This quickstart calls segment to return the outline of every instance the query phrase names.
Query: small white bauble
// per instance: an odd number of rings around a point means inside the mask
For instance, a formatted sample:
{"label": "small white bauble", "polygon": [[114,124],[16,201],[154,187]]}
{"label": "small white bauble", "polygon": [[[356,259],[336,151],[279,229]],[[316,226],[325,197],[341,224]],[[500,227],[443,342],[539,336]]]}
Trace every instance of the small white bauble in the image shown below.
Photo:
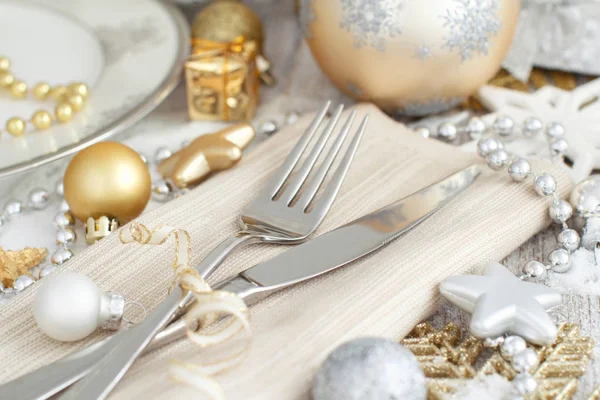
{"label": "small white bauble", "polygon": [[75,341],[85,338],[99,327],[110,329],[115,329],[115,325],[121,320],[124,306],[124,300],[122,296],[117,294],[103,294],[95,283],[85,275],[69,271],[58,274],[54,274],[44,279],[36,295],[33,306],[34,317],[39,328],[46,334],[54,339],[62,341]]}

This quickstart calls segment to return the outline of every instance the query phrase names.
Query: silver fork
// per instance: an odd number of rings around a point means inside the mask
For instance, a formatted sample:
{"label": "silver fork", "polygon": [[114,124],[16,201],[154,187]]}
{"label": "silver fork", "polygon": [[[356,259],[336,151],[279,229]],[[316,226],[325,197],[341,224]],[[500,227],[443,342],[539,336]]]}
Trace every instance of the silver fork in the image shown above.
{"label": "silver fork", "polygon": [[[196,268],[200,275],[204,278],[211,274],[236,247],[254,242],[283,243],[298,243],[306,241],[323,220],[338,193],[365,130],[369,117],[365,116],[331,179],[320,195],[316,197],[351,128],[355,115],[354,111],[350,114],[322,164],[307,184],[308,178],[340,118],[343,108],[342,104],[337,108],[315,145],[295,174],[292,173],[321,124],[330,106],[328,101],[319,112],[299,141],[265,187],[252,202],[245,207],[241,216],[242,230],[216,247]],[[191,292],[184,295],[181,287],[177,286],[165,300],[141,323],[109,342],[117,342],[97,364],[90,365],[87,376],[72,386],[61,398],[66,399],[76,399],[85,398],[104,399],[110,392],[156,334],[179,314],[194,300]]]}

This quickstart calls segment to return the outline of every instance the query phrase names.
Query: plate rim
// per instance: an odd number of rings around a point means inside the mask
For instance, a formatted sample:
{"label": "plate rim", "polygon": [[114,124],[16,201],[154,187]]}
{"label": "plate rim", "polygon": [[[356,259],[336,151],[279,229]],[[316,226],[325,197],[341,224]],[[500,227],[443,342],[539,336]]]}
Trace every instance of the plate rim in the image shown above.
{"label": "plate rim", "polygon": [[158,87],[141,103],[125,115],[98,130],[79,142],[62,148],[55,152],[36,157],[24,162],[18,163],[8,167],[0,168],[0,179],[26,172],[69,156],[91,145],[116,135],[131,127],[153,111],[178,85],[185,61],[189,57],[190,51],[189,45],[190,29],[184,15],[175,5],[160,1],[156,1],[173,19],[177,27],[179,35],[179,47],[176,60],[171,70]]}

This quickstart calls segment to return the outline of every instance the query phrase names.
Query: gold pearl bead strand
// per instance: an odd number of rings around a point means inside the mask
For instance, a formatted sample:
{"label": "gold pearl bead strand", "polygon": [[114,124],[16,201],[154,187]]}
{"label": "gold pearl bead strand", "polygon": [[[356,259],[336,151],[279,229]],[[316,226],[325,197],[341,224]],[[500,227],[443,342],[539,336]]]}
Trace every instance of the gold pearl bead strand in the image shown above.
{"label": "gold pearl bead strand", "polygon": [[0,90],[4,90],[10,94],[14,99],[25,99],[30,94],[40,101],[52,99],[57,103],[53,113],[42,109],[35,111],[29,120],[19,117],[13,117],[9,118],[5,125],[5,130],[14,136],[20,136],[24,134],[29,123],[36,129],[41,130],[49,129],[55,123],[66,123],[72,120],[75,114],[84,108],[89,94],[89,87],[83,83],[75,82],[65,85],[59,85],[52,87],[48,83],[42,82],[38,83],[31,88],[24,82],[16,78],[11,71],[11,61],[6,57],[0,55]]}

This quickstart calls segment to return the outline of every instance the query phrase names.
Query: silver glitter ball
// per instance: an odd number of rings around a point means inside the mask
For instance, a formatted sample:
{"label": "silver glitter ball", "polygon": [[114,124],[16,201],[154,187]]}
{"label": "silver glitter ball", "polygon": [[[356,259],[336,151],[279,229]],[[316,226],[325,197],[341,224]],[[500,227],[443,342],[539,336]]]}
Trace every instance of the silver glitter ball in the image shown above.
{"label": "silver glitter ball", "polygon": [[16,292],[21,292],[27,288],[28,287],[35,283],[35,280],[29,276],[25,275],[20,275],[14,282],[13,286]]}
{"label": "silver glitter ball", "polygon": [[542,132],[544,127],[543,122],[539,119],[535,117],[528,117],[523,121],[522,130],[524,136],[529,137],[533,137],[537,136],[541,132]]}
{"label": "silver glitter ball", "polygon": [[493,138],[483,138],[478,141],[477,147],[478,153],[481,157],[486,157],[488,153],[497,149],[503,148],[503,145],[497,140]]}
{"label": "silver glitter ball", "polygon": [[76,234],[74,230],[70,228],[60,228],[57,230],[56,237],[56,244],[61,245],[66,245],[72,243],[76,240]]}
{"label": "silver glitter ball", "polygon": [[538,365],[538,360],[537,353],[532,349],[528,348],[523,351],[513,356],[511,363],[515,370],[520,373],[529,372]]}
{"label": "silver glitter ball", "polygon": [[171,183],[163,179],[159,179],[154,181],[152,185],[152,198],[156,201],[162,202],[166,202],[170,200],[174,197],[173,194],[174,191]]}
{"label": "silver glitter ball", "polygon": [[496,119],[493,124],[493,129],[501,136],[508,136],[512,134],[514,126],[514,122],[512,118],[504,115],[499,115]]}
{"label": "silver glitter ball", "polygon": [[554,194],[557,188],[557,183],[555,179],[551,174],[543,173],[535,178],[534,183],[534,189],[537,194],[541,196],[548,196]]}
{"label": "silver glitter ball", "polygon": [[471,139],[479,139],[483,135],[487,128],[486,124],[481,118],[477,117],[472,117],[468,122],[466,127],[466,131]]}
{"label": "silver glitter ball", "polygon": [[414,355],[400,344],[387,339],[367,337],[356,339],[341,345],[330,354],[319,369],[313,381],[312,394],[314,400],[349,400],[382,399],[425,400],[427,395],[424,375]]}
{"label": "silver glitter ball", "polygon": [[155,151],[154,156],[154,163],[158,165],[159,164],[163,161],[171,157],[172,153],[167,147],[160,147]]}
{"label": "silver glitter ball", "polygon": [[600,212],[600,175],[593,175],[576,185],[570,196],[570,202],[573,206],[578,214],[586,218],[592,216]]}
{"label": "silver glitter ball", "polygon": [[527,160],[523,159],[518,159],[511,161],[508,168],[508,172],[511,178],[516,182],[520,182],[524,180],[528,177],[531,172],[531,168],[530,164]]}
{"label": "silver glitter ball", "polygon": [[291,110],[290,112],[286,113],[285,117],[285,121],[286,125],[292,125],[296,123],[300,115],[300,113],[296,110]]}
{"label": "silver glitter ball", "polygon": [[445,122],[438,127],[437,132],[437,136],[441,139],[447,141],[453,141],[457,138],[457,134],[458,132],[457,128],[454,124],[449,122]]}
{"label": "silver glitter ball", "polygon": [[564,126],[557,122],[550,122],[546,127],[546,133],[547,137],[551,139],[556,138],[560,138],[564,137],[565,131],[565,130]]}
{"label": "silver glitter ball", "polygon": [[500,349],[501,354],[503,358],[510,361],[515,355],[524,351],[527,347],[527,343],[522,337],[518,336],[509,336],[505,338],[505,339]]}
{"label": "silver glitter ball", "polygon": [[544,264],[536,260],[530,260],[522,267],[522,272],[527,275],[534,278],[543,278],[546,274],[546,268]]}
{"label": "silver glitter ball", "polygon": [[428,127],[423,126],[419,126],[415,128],[414,127],[414,132],[418,134],[420,136],[424,138],[429,138],[431,134],[431,132]]}
{"label": "silver glitter ball", "polygon": [[49,264],[51,265],[47,265],[40,269],[39,274],[39,279],[41,279],[49,275],[54,272],[57,268],[56,266]]}
{"label": "silver glitter ball", "polygon": [[278,123],[273,120],[268,120],[263,122],[262,122],[259,127],[259,131],[260,133],[265,135],[270,136],[276,133],[279,129]]}
{"label": "silver glitter ball", "polygon": [[74,220],[72,215],[67,211],[68,212],[64,212],[60,211],[62,212],[57,213],[54,218],[54,223],[57,228],[65,228],[74,225]]}
{"label": "silver glitter ball", "polygon": [[12,200],[5,204],[4,211],[5,215],[10,218],[10,217],[17,216],[22,214],[24,210],[24,206],[22,202],[18,200]]}
{"label": "silver glitter ball", "polygon": [[571,252],[576,250],[580,245],[581,239],[579,234],[576,230],[572,229],[563,229],[557,236],[557,240],[560,245],[567,250]]}
{"label": "silver glitter ball", "polygon": [[571,260],[569,252],[565,249],[562,248],[553,250],[549,255],[548,260],[549,264],[552,271],[558,273],[565,273],[570,269],[571,265]]}
{"label": "silver glitter ball", "polygon": [[62,179],[59,179],[55,184],[55,192],[59,197],[63,197],[64,195],[64,184]]}
{"label": "silver glitter ball", "polygon": [[146,155],[144,153],[138,152],[138,153],[140,157],[144,163],[144,164],[148,165],[148,159]]}
{"label": "silver glitter ball", "polygon": [[514,377],[512,381],[513,386],[518,393],[522,395],[527,395],[525,394],[531,393],[535,390],[537,386],[537,382],[534,377],[527,373],[522,373]]}
{"label": "silver glitter ball", "polygon": [[67,202],[63,199],[60,203],[58,209],[59,212],[66,212],[70,210],[70,208]]}
{"label": "silver glitter ball", "polygon": [[565,139],[561,138],[556,138],[551,140],[550,146],[551,154],[555,156],[561,155],[565,153],[568,148],[568,143]]}
{"label": "silver glitter ball", "polygon": [[486,157],[486,161],[489,167],[494,170],[500,170],[504,168],[509,163],[510,157],[508,153],[503,149],[497,149],[490,152]]}
{"label": "silver glitter ball", "polygon": [[51,260],[51,262],[55,265],[61,265],[65,263],[69,260],[75,255],[73,253],[70,249],[66,248],[60,248],[52,255]]}
{"label": "silver glitter ball", "polygon": [[549,207],[549,215],[554,223],[561,224],[567,221],[572,215],[573,209],[570,203],[564,200],[560,200],[552,203]]}
{"label": "silver glitter ball", "polygon": [[49,199],[49,195],[48,191],[42,188],[35,188],[29,192],[28,198],[29,200],[29,205],[33,208],[38,210],[45,209],[48,205]]}

